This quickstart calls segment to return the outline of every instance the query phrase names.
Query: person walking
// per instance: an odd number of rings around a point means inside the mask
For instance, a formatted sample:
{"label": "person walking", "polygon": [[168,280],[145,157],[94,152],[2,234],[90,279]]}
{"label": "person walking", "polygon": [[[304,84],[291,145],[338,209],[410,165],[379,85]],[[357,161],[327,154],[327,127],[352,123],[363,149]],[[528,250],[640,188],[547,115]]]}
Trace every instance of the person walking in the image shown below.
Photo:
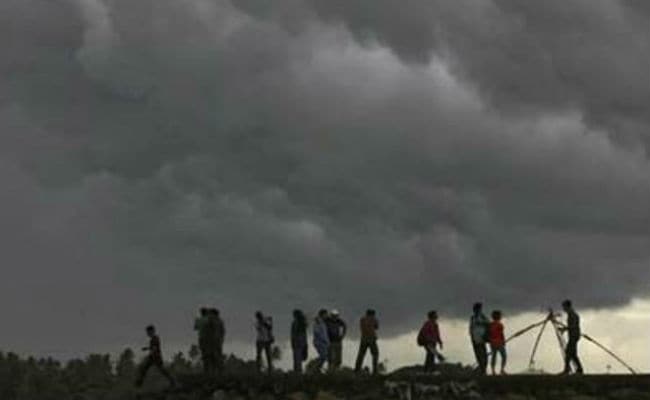
{"label": "person walking", "polygon": [[293,311],[293,321],[291,327],[291,344],[293,355],[293,369],[295,373],[303,373],[303,362],[307,360],[308,356],[307,331],[307,321],[303,312],[297,309]]}
{"label": "person walking", "polygon": [[313,343],[318,355],[316,367],[317,372],[321,372],[323,365],[329,360],[329,355],[330,343],[326,321],[328,317],[327,310],[321,309],[315,318],[313,330]]}
{"label": "person walking", "polygon": [[565,300],[562,304],[563,309],[567,315],[567,327],[561,329],[568,332],[568,340],[565,351],[565,367],[562,374],[566,375],[571,373],[571,363],[573,363],[575,367],[575,373],[581,375],[584,371],[580,360],[578,356],[578,343],[581,337],[580,318],[573,306],[571,300]]}
{"label": "person walking", "polygon": [[342,343],[347,331],[347,325],[341,318],[338,310],[335,309],[330,312],[330,316],[326,321],[328,333],[328,337],[330,342],[329,351],[329,357],[328,366],[331,372],[340,368],[342,363]]}
{"label": "person walking", "polygon": [[438,345],[442,350],[443,346],[438,323],[438,315],[436,311],[430,311],[427,315],[428,318],[421,328],[418,335],[418,344],[424,347],[426,354],[425,358],[424,371],[427,373],[436,371],[436,360],[444,361],[444,357],[438,352]]}
{"label": "person walking", "polygon": [[256,342],[256,363],[258,371],[262,372],[262,352],[266,356],[267,366],[267,372],[271,373],[273,369],[272,354],[272,346],[274,342],[272,318],[266,316],[260,311],[255,312],[255,326],[257,335]]}
{"label": "person walking", "polygon": [[366,312],[365,316],[360,319],[360,330],[361,334],[360,343],[355,365],[355,371],[360,373],[365,357],[366,353],[369,349],[372,357],[372,374],[378,374],[378,365],[379,351],[377,343],[377,331],[379,328],[379,324],[377,319],[375,310],[369,309]]}
{"label": "person walking", "polygon": [[505,369],[507,362],[506,341],[504,331],[504,326],[502,322],[502,312],[498,310],[492,311],[492,320],[489,326],[489,342],[491,350],[491,367],[492,375],[496,375],[495,371],[497,359],[497,355],[501,357],[501,364],[500,375],[506,375]]}
{"label": "person walking", "polygon": [[482,303],[475,303],[473,307],[473,313],[470,318],[469,327],[469,333],[473,349],[478,366],[478,372],[483,375],[485,375],[487,371],[487,367],[488,359],[486,345],[488,337],[488,328],[489,322],[487,318],[483,313],[482,309],[483,307]]}
{"label": "person walking", "polygon": [[175,381],[171,374],[165,369],[162,355],[160,338],[156,333],[155,327],[152,325],[146,326],[146,333],[149,339],[149,344],[147,347],[143,347],[142,350],[148,352],[148,354],[145,358],[138,371],[138,375],[136,379],[136,387],[141,387],[144,381],[144,379],[148,371],[151,367],[155,367],[169,382],[170,386],[175,387]]}

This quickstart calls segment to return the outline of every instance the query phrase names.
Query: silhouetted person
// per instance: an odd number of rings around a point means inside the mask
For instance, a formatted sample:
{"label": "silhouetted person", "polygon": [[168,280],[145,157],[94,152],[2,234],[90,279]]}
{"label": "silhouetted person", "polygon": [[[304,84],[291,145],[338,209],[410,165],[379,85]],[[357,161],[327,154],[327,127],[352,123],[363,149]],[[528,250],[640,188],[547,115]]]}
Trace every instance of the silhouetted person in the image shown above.
{"label": "silhouetted person", "polygon": [[291,344],[293,356],[293,368],[295,373],[302,373],[303,369],[303,362],[307,360],[308,356],[307,325],[307,321],[303,312],[299,310],[293,310],[293,321],[291,327]]}
{"label": "silhouetted person", "polygon": [[439,345],[441,350],[443,347],[443,343],[441,339],[438,322],[438,315],[436,311],[430,311],[427,315],[428,319],[423,325],[419,333],[418,344],[424,347],[426,354],[425,358],[424,371],[427,372],[434,372],[436,369],[436,360],[444,361],[444,357],[438,352],[438,347]]}
{"label": "silhouetted person", "polygon": [[215,345],[213,358],[214,360],[216,370],[223,372],[224,364],[223,346],[224,344],[226,332],[224,323],[220,316],[220,312],[217,308],[210,309],[210,317],[212,318],[214,325]]}
{"label": "silhouetted person", "polygon": [[378,364],[379,350],[377,344],[377,330],[380,328],[377,320],[375,311],[371,309],[366,311],[366,315],[360,319],[360,327],[361,335],[359,349],[355,365],[355,371],[360,373],[365,357],[366,353],[369,349],[372,357],[372,371],[375,375],[378,371]]}
{"label": "silhouetted person", "polygon": [[200,316],[195,321],[194,328],[198,333],[198,341],[204,372],[205,374],[211,375],[215,372],[216,366],[216,327],[215,322],[208,308],[200,308]]}
{"label": "silhouetted person", "polygon": [[565,366],[563,374],[571,374],[571,363],[573,363],[575,367],[575,374],[583,374],[583,368],[578,356],[578,343],[581,337],[580,318],[574,309],[571,300],[565,300],[562,304],[562,308],[567,314],[567,327],[561,330],[566,330],[568,333],[568,340],[565,352]]}
{"label": "silhouetted person", "polygon": [[271,373],[273,369],[272,354],[272,346],[274,342],[272,318],[264,316],[259,310],[255,315],[255,326],[257,335],[256,342],[256,362],[258,371],[262,372],[262,353],[264,353],[266,357],[268,372]]}
{"label": "silhouetted person", "polygon": [[148,371],[152,367],[157,368],[162,375],[168,380],[171,386],[175,386],[175,381],[169,372],[165,369],[162,356],[161,346],[161,342],[159,338],[156,334],[155,327],[151,325],[146,327],[146,333],[149,338],[149,346],[141,348],[144,351],[148,351],[148,355],[145,358],[139,369],[136,381],[136,386],[138,387],[142,386],[145,377]]}
{"label": "silhouetted person", "polygon": [[328,316],[327,310],[321,309],[318,313],[314,321],[313,332],[313,343],[318,355],[316,367],[319,373],[322,369],[323,365],[328,361],[330,344],[326,320]]}
{"label": "silhouetted person", "polygon": [[329,366],[330,370],[334,370],[339,369],[342,363],[342,342],[347,332],[347,325],[341,318],[339,312],[336,310],[332,310],[329,317],[326,321],[329,340],[330,343],[329,348]]}
{"label": "silhouetted person", "polygon": [[487,371],[488,358],[486,344],[488,340],[488,329],[489,321],[483,313],[481,303],[475,303],[473,307],[473,313],[470,319],[469,328],[469,332],[474,352],[478,366],[478,372],[484,375]]}
{"label": "silhouetted person", "polygon": [[495,372],[497,356],[501,356],[501,365],[500,374],[505,375],[505,369],[507,362],[506,342],[504,330],[504,326],[502,322],[502,312],[500,311],[496,310],[492,312],[492,321],[489,326],[489,342],[491,350],[491,371],[494,376]]}

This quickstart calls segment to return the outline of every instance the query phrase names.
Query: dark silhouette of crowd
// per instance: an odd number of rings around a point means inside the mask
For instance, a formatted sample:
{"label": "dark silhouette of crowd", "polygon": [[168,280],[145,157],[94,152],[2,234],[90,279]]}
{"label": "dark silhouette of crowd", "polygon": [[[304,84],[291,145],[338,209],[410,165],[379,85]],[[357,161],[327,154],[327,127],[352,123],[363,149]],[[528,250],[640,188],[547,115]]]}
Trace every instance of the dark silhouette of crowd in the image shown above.
{"label": "dark silhouette of crowd", "polygon": [[[493,310],[490,320],[485,316],[482,303],[478,302],[473,305],[468,327],[469,338],[476,361],[476,374],[486,375],[490,365],[493,376],[497,374],[497,361],[500,360],[499,374],[506,374],[507,358],[505,329],[503,321],[503,313],[499,310]],[[338,310],[320,309],[313,320],[311,331],[316,357],[312,365],[313,373],[334,372],[342,367],[343,344],[349,329]],[[208,377],[224,372],[224,359],[223,348],[226,332],[225,326],[218,309],[213,308],[201,308],[194,324],[204,372]],[[439,373],[438,365],[446,361],[442,351],[444,347],[438,320],[438,311],[430,310],[417,335],[417,345],[422,347],[425,356],[423,369],[424,373]],[[359,320],[359,344],[354,369],[358,374],[363,371],[367,353],[371,355],[370,373],[375,374],[379,373],[379,352],[378,339],[379,321],[375,310],[369,308]],[[258,310],[254,317],[256,360],[257,371],[271,373],[274,369],[274,345],[273,318]],[[294,372],[298,374],[305,372],[305,364],[309,357],[309,322],[303,310],[295,309],[290,328],[290,341]],[[569,334],[565,349],[565,368],[562,374],[583,374],[583,368],[578,356],[578,344],[581,336],[580,319],[569,299],[561,304],[567,316],[565,331]],[[160,339],[153,325],[146,327],[149,344],[142,350],[148,352],[137,373],[136,385],[141,385],[149,369],[156,368],[174,386],[174,379],[164,367]]]}

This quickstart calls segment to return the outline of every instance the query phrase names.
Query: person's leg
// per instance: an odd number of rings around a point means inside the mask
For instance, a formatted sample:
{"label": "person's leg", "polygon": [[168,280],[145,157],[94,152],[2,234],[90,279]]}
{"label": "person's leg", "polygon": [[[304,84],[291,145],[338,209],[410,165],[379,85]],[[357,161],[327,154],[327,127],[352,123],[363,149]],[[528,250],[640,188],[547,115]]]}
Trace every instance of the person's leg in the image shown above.
{"label": "person's leg", "polygon": [[260,373],[262,370],[262,359],[263,343],[261,342],[256,342],[256,363],[257,369]]}
{"label": "person's leg", "polygon": [[216,368],[218,372],[223,372],[224,366],[223,345],[221,342],[217,347],[216,354]]}
{"label": "person's leg", "polygon": [[578,344],[579,338],[576,339],[572,341],[574,342],[572,356],[572,360],[576,368],[576,373],[578,374],[582,374],[583,372],[583,368],[580,360],[578,356]]}
{"label": "person's leg", "polygon": [[268,372],[271,373],[273,369],[272,350],[272,344],[270,343],[265,343],[264,347],[264,351],[265,351],[268,369]]}
{"label": "person's leg", "polygon": [[477,365],[477,371],[479,371],[479,373],[481,369],[480,350],[480,344],[478,344],[474,342],[472,342],[472,346],[475,357],[475,358]]}
{"label": "person's leg", "polygon": [[490,363],[492,375],[493,375],[497,374],[495,372],[496,362],[497,360],[498,348],[491,346],[491,357]]}
{"label": "person's leg", "polygon": [[152,358],[148,355],[138,369],[137,377],[135,383],[136,387],[141,387],[144,381],[144,379],[149,369],[152,365]]}
{"label": "person's leg", "polygon": [[368,344],[366,341],[362,340],[359,345],[359,348],[355,365],[355,371],[359,372],[361,371],[365,356],[368,349]]}
{"label": "person's leg", "polygon": [[484,375],[487,373],[488,357],[487,352],[487,348],[485,343],[484,343],[480,346],[481,366],[481,370]]}
{"label": "person's leg", "polygon": [[570,338],[568,342],[567,343],[565,350],[565,367],[563,372],[564,374],[568,374],[572,371],[571,367],[571,363],[574,358],[574,354],[576,353],[575,345],[575,341],[574,341]]}
{"label": "person's leg", "polygon": [[330,343],[329,349],[327,354],[328,364],[328,369],[329,371],[333,371],[335,367],[335,361],[336,353],[335,355],[336,349],[336,344],[334,343]]}
{"label": "person's leg", "polygon": [[302,371],[302,349],[298,347],[292,347],[293,361],[293,371],[296,373],[301,373]]}
{"label": "person's leg", "polygon": [[507,353],[505,345],[499,349],[501,357],[501,374],[505,374],[505,371],[507,363]]}
{"label": "person's leg", "polygon": [[379,351],[376,339],[369,344],[370,351],[372,356],[372,370],[373,374],[377,374],[378,373],[378,369]]}
{"label": "person's leg", "polygon": [[171,386],[175,386],[175,381],[171,374],[167,371],[162,360],[156,360],[154,363],[155,366],[159,371],[168,381],[170,385]]}
{"label": "person's leg", "polygon": [[342,363],[342,342],[338,342],[336,346],[335,353],[335,358],[334,363],[335,361],[334,367],[335,369],[339,369],[341,367]]}
{"label": "person's leg", "polygon": [[201,352],[201,358],[203,369],[204,374],[208,375],[210,372],[211,367],[210,364],[210,357],[207,351],[206,351],[202,349]]}
{"label": "person's leg", "polygon": [[437,364],[436,366],[437,361],[436,357],[437,355],[437,351],[435,345],[431,348],[430,354],[431,352],[430,370],[431,372],[435,372],[437,368]]}
{"label": "person's leg", "polygon": [[431,353],[427,345],[424,346],[425,353],[425,357],[424,368],[423,368],[425,373],[430,372],[431,364]]}
{"label": "person's leg", "polygon": [[324,365],[326,361],[329,356],[328,350],[324,345],[323,343],[317,343],[319,344],[314,344],[316,349],[317,356],[316,361],[316,365],[315,372],[319,373],[322,372],[322,368]]}

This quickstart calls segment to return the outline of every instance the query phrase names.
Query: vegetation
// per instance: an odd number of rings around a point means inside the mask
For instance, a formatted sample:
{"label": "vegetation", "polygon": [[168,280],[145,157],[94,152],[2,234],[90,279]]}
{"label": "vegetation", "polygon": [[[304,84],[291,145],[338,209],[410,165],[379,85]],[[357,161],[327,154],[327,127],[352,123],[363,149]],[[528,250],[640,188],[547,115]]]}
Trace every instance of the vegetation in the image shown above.
{"label": "vegetation", "polygon": [[[37,359],[33,358],[22,358],[13,353],[0,353],[0,400],[55,400],[68,399],[81,400],[85,399],[124,400],[134,393],[134,379],[137,366],[134,352],[127,348],[115,361],[108,355],[92,354],[83,359],[74,359],[64,363],[48,358]],[[186,358],[184,354],[178,353],[173,358],[169,366],[173,373],[178,375],[193,373],[199,370],[198,361]],[[156,371],[151,371],[147,386],[152,387],[163,387],[166,383],[162,377],[158,376]]]}

